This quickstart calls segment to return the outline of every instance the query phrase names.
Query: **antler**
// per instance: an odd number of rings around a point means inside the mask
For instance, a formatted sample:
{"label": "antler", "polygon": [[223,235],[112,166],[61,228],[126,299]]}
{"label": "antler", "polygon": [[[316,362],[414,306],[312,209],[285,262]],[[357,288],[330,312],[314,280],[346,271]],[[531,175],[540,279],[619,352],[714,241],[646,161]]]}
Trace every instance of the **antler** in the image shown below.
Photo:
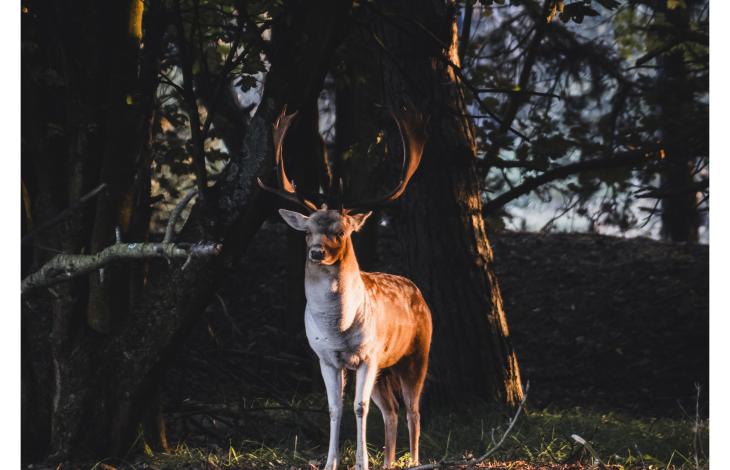
{"label": "antler", "polygon": [[[422,116],[411,109],[404,108],[396,112],[390,112],[397,124],[401,138],[403,149],[403,163],[401,171],[401,178],[397,186],[389,192],[374,199],[340,204],[341,209],[346,212],[376,208],[397,200],[405,191],[407,186],[420,163],[426,139],[425,124]],[[317,204],[297,191],[296,186],[286,175],[283,158],[283,142],[287,131],[296,114],[287,115],[285,106],[273,126],[273,139],[275,150],[275,162],[280,188],[273,188],[266,185],[258,178],[258,185],[263,189],[277,195],[298,205],[310,212],[317,211]],[[319,195],[326,200],[333,199],[341,200],[341,187],[339,193],[335,199],[332,195]]]}
{"label": "antler", "polygon": [[296,112],[289,115],[286,114],[286,104],[281,113],[273,125],[273,140],[275,152],[275,162],[277,174],[281,188],[279,189],[270,187],[264,184],[259,177],[257,180],[258,184],[262,189],[277,195],[298,205],[311,212],[317,210],[317,205],[297,193],[295,185],[287,176],[285,170],[283,156],[283,142],[290,125],[296,116]]}
{"label": "antler", "polygon": [[347,203],[343,204],[345,211],[366,210],[382,206],[396,200],[404,193],[411,178],[419,166],[425,144],[426,137],[425,122],[421,115],[413,110],[404,108],[396,112],[390,111],[398,126],[404,152],[401,178],[398,184],[394,189],[382,196],[370,200]]}

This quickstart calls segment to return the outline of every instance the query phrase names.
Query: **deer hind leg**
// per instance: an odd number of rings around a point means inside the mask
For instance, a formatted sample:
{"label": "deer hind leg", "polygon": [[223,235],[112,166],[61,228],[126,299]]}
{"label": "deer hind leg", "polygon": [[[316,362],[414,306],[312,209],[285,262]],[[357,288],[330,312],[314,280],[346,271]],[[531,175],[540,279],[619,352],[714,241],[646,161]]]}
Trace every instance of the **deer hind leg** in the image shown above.
{"label": "deer hind leg", "polygon": [[330,419],[330,436],[327,460],[324,470],[336,470],[339,459],[339,441],[340,425],[343,408],[344,370],[333,367],[320,360],[320,365],[321,371],[326,387]]}
{"label": "deer hind leg", "polygon": [[366,424],[370,401],[377,373],[377,361],[373,361],[369,363],[363,363],[357,368],[356,375],[356,389],[354,407],[357,423],[357,438],[356,461],[355,470],[368,470],[369,465],[368,458],[366,438]]}
{"label": "deer hind leg", "polygon": [[383,372],[377,379],[373,390],[372,399],[381,411],[383,417],[385,432],[385,437],[384,444],[385,448],[384,463],[384,468],[390,468],[394,465],[395,457],[396,442],[398,419],[398,403],[394,392],[394,388],[396,379],[388,372]]}
{"label": "deer hind leg", "polygon": [[420,414],[420,399],[426,375],[427,365],[426,361],[415,360],[399,376],[403,399],[407,412],[407,419],[409,434],[410,455],[414,465],[419,465]]}

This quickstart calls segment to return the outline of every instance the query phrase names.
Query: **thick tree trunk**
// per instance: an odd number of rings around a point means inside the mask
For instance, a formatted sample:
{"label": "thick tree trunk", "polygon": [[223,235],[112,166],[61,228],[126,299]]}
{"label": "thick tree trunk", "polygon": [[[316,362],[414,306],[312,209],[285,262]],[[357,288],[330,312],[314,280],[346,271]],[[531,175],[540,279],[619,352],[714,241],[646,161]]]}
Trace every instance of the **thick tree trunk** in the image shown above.
{"label": "thick tree trunk", "polygon": [[[339,66],[334,73],[335,77],[336,128],[333,161],[335,181],[343,180],[348,199],[361,200],[371,199],[384,192],[383,180],[378,171],[382,166],[382,156],[376,150],[381,115],[383,114],[380,102],[379,77],[375,76],[373,66],[377,63],[378,57],[369,32],[359,28],[351,28],[351,32],[338,50],[337,62]],[[372,270],[377,261],[378,223],[378,215],[377,211],[361,231],[352,235],[360,268],[366,271]]]}
{"label": "thick tree trunk", "polygon": [[[129,303],[129,309],[113,324],[109,334],[100,334],[85,324],[85,282],[81,280],[60,285],[47,292],[36,293],[25,302],[23,314],[24,326],[24,381],[23,420],[38,425],[24,428],[25,457],[40,458],[49,449],[58,458],[108,457],[125,453],[134,441],[136,432],[165,369],[180,343],[209,302],[225,267],[245,248],[266,214],[265,205],[260,204],[256,178],[269,179],[272,173],[271,124],[286,102],[295,111],[320,91],[341,17],[349,6],[346,2],[323,0],[316,5],[304,2],[290,3],[280,21],[288,22],[287,32],[275,40],[277,52],[271,57],[272,67],[267,76],[264,96],[244,138],[243,153],[234,155],[217,184],[211,191],[204,207],[196,204],[179,239],[192,242],[204,239],[222,241],[225,253],[211,260],[194,259],[183,272],[180,263],[151,262],[147,282]],[[45,194],[54,187],[52,175],[57,178],[64,172],[46,173],[49,169],[38,163],[29,177],[37,191],[33,197],[42,221],[64,208],[40,203],[54,198]],[[80,244],[60,230],[44,236],[70,252],[79,252],[91,240],[92,224],[69,225],[80,233]],[[103,107],[109,103],[86,97],[93,104]],[[92,29],[89,33],[93,44],[100,41]],[[65,50],[72,61],[81,55]],[[38,102],[39,113],[44,112],[44,102]],[[38,265],[44,258],[36,257],[31,264]],[[83,97],[86,89],[74,88]],[[38,152],[50,161],[50,153]],[[290,86],[291,79],[296,79],[297,87]]]}
{"label": "thick tree trunk", "polygon": [[[119,143],[105,141],[108,108],[106,104],[111,91],[119,87],[110,87],[113,57],[103,51],[103,44],[117,44],[126,36],[131,2],[100,4],[96,2],[38,2],[31,4],[31,12],[23,16],[24,40],[38,48],[24,57],[24,99],[31,98],[23,113],[23,180],[28,183],[33,218],[38,224],[48,220],[99,184],[100,158],[107,146]],[[66,358],[73,353],[75,340],[84,334],[87,285],[81,281],[73,281],[25,299],[22,314],[24,389],[22,401],[25,425],[23,435],[23,455],[44,453],[64,425],[54,413],[58,401],[60,377],[64,370]],[[76,254],[88,249],[93,217],[93,204],[88,204],[68,216],[56,226],[36,234],[29,243],[34,249],[32,255],[23,262],[25,273],[43,264],[56,250]],[[134,134],[127,139],[133,142]]]}
{"label": "thick tree trunk", "polygon": [[[108,185],[94,201],[96,206],[90,243],[90,249],[93,254],[115,242],[115,228],[119,228],[125,240],[130,234],[130,225],[135,193],[133,186],[136,172],[139,168],[139,156],[149,133],[159,67],[158,61],[164,29],[161,17],[147,23],[146,47],[143,52],[140,48],[142,37],[136,33],[142,29],[138,0],[129,0],[120,3],[120,8],[103,13],[111,32],[108,47],[116,52],[115,58],[111,63],[111,72],[105,95],[99,98],[105,113],[103,120],[104,135],[100,179]],[[87,321],[90,327],[101,333],[110,333],[114,322],[118,322],[128,307],[129,292],[120,286],[126,286],[130,271],[124,267],[117,266],[107,269],[102,283],[100,276],[90,276]],[[158,2],[151,2],[152,15],[148,19],[160,14],[161,6]],[[142,52],[146,55],[145,60],[139,60]]]}
{"label": "thick tree trunk", "polygon": [[[688,82],[689,76],[683,50],[679,49],[659,58],[658,62],[660,67],[657,73],[657,95],[660,101],[660,115],[662,131],[661,139],[666,153],[661,174],[661,210],[662,234],[666,239],[677,242],[697,242],[699,221],[697,193],[693,175],[694,160],[692,145],[692,136],[687,133],[693,130],[692,123],[687,122],[687,117],[692,115],[688,108],[693,104],[692,87]],[[689,13],[686,6],[669,10],[663,2],[660,7],[671,24],[679,31],[689,28]]]}
{"label": "thick tree trunk", "polygon": [[455,3],[448,1],[419,2],[408,0],[380,3],[376,30],[385,45],[381,51],[385,103],[392,107],[403,106],[405,97],[430,116],[427,141],[421,165],[402,201],[402,210],[396,222],[410,277],[422,291],[433,313],[434,329],[430,367],[432,399],[477,398],[514,404],[522,398],[522,390],[516,354],[512,347],[498,283],[493,268],[493,256],[481,212],[480,186],[475,167],[476,146],[473,128],[459,83],[450,63],[459,66]]}

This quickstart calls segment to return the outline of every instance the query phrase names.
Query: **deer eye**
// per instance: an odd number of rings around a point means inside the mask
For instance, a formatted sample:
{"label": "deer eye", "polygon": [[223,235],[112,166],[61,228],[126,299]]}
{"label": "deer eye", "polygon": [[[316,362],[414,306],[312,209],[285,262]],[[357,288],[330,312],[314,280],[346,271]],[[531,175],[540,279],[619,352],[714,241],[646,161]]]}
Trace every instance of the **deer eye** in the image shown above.
{"label": "deer eye", "polygon": [[345,236],[345,232],[343,231],[341,231],[337,233],[337,235],[339,238],[343,238]]}

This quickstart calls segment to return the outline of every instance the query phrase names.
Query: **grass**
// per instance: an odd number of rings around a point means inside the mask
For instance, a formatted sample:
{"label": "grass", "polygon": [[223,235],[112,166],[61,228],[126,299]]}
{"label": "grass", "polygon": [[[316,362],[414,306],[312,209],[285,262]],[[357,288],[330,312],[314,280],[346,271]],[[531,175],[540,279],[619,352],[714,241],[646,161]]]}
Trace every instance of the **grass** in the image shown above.
{"label": "grass", "polygon": [[[591,468],[600,461],[611,468],[619,469],[640,468],[651,469],[672,468],[707,468],[708,422],[701,420],[696,433],[694,419],[638,418],[615,412],[604,413],[580,408],[532,410],[523,415],[500,449],[489,459],[485,468]],[[297,434],[292,434],[290,427],[282,426],[281,436],[266,443],[248,440],[230,440],[223,448],[215,445],[195,446],[179,443],[170,454],[148,453],[145,459],[148,468],[168,469],[203,468],[257,469],[310,468],[323,465],[326,452],[326,438],[319,442],[307,441]],[[507,415],[483,406],[435,416],[425,416],[421,440],[421,456],[423,461],[453,460],[482,454],[492,442],[492,427],[495,441],[499,439],[509,419]],[[372,467],[379,468],[382,464],[382,422],[378,410],[372,408],[368,425],[369,451]],[[343,419],[342,461],[345,467],[354,464],[354,416],[349,412]],[[407,468],[409,457],[407,453],[407,427],[402,417],[398,435],[399,468]],[[316,422],[327,430],[327,416],[317,415]],[[571,435],[578,435],[589,443],[586,447],[575,441]]]}

